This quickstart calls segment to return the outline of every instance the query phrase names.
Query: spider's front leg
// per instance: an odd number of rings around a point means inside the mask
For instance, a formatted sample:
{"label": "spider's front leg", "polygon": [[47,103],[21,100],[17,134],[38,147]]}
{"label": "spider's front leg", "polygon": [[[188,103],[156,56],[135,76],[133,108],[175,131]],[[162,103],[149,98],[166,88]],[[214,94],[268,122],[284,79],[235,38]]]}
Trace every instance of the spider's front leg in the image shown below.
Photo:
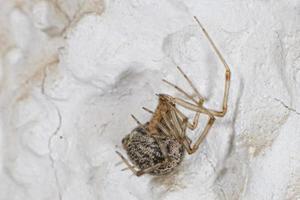
{"label": "spider's front leg", "polygon": [[[224,117],[227,111],[228,103],[229,90],[230,86],[231,72],[229,66],[225,60],[223,56],[206,30],[197,17],[194,16],[195,21],[196,21],[200,28],[203,32],[205,36],[208,40],[213,49],[222,63],[225,69],[225,82],[223,100],[222,105],[222,109],[223,110],[219,111],[212,109],[207,109],[210,113],[211,114],[217,117]],[[203,105],[204,99],[195,86],[185,73],[183,71],[180,67],[177,67],[177,68],[189,84],[193,90],[196,95],[202,103]],[[173,87],[184,95],[190,100],[197,104],[199,103],[194,99],[192,95],[187,94],[184,90],[174,84],[169,82],[170,81],[163,80],[164,82]]]}
{"label": "spider's front leg", "polygon": [[203,32],[205,36],[208,40],[210,44],[225,68],[225,83],[223,101],[222,106],[222,110],[220,111],[209,109],[210,113],[211,113],[215,116],[219,117],[223,117],[226,113],[227,112],[227,108],[229,92],[230,85],[231,73],[229,66],[225,60],[223,56],[219,50],[216,46],[214,42],[206,30],[200,22],[197,17],[194,16],[194,18],[197,23]]}

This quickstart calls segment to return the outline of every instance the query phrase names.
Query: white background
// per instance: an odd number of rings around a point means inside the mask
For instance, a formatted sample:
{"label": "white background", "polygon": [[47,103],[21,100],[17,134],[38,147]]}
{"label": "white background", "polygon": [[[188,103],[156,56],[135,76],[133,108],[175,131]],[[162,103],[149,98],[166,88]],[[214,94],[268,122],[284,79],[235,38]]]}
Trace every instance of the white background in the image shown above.
{"label": "white background", "polygon": [[[166,0],[160,1],[150,0],[70,1],[26,1],[2,0],[0,8],[0,87],[1,124],[0,141],[0,200],[30,200],[59,199],[68,200],[85,199],[89,200],[104,199],[178,199],[193,200],[197,199],[258,200],[300,200],[300,2],[296,0],[214,0]],[[181,95],[160,81],[163,77],[189,90],[185,81],[176,70],[176,65],[181,66],[206,98],[206,107],[220,109],[224,87],[224,69],[192,17],[197,16],[204,25],[230,65],[232,74],[228,112],[224,118],[217,119],[206,140],[195,154],[186,156],[180,167],[171,175],[160,177],[144,176],[137,179],[129,170],[121,171],[125,166],[115,154],[115,149],[125,153],[120,144],[122,138],[136,126],[129,114],[134,113],[144,123],[151,117],[140,108],[144,106],[154,110],[157,102],[156,93],[166,93],[176,96]],[[205,124],[205,118],[201,118],[200,124]],[[190,137],[195,137],[199,132],[195,131]]]}

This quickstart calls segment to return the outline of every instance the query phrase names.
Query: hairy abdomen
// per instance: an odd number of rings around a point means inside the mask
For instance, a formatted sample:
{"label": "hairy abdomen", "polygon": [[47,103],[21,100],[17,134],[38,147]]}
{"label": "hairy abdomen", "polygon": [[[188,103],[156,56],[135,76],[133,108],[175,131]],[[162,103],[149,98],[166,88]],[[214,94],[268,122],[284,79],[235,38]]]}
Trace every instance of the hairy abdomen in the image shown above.
{"label": "hairy abdomen", "polygon": [[156,175],[161,175],[169,173],[174,170],[175,167],[179,165],[179,164],[183,158],[184,154],[184,150],[183,146],[174,139],[173,138],[165,137],[159,139],[161,144],[165,145],[169,160],[164,163],[165,159],[159,145],[153,136],[148,136],[142,129],[136,128],[138,129],[133,130],[131,134],[130,140],[127,145],[127,152],[128,156],[133,163],[142,170],[144,170],[157,164],[164,162],[163,164],[153,171],[149,172],[149,174]]}

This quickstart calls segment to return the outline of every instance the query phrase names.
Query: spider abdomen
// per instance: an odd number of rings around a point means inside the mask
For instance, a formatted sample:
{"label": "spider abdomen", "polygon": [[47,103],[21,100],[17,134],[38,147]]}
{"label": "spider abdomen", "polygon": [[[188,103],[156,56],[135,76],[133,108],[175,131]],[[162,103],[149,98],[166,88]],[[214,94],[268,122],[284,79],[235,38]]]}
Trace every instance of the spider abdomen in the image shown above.
{"label": "spider abdomen", "polygon": [[130,159],[139,169],[144,170],[149,168],[157,164],[164,163],[158,167],[148,173],[154,175],[161,175],[169,173],[174,170],[175,167],[179,165],[179,164],[183,158],[184,154],[184,149],[182,145],[176,140],[172,138],[168,137],[160,137],[159,139],[162,144],[166,147],[166,152],[168,156],[167,162],[166,159],[162,152],[161,148],[154,136],[147,135],[144,128],[139,127],[134,129],[130,134],[126,136],[126,148],[128,156]]}

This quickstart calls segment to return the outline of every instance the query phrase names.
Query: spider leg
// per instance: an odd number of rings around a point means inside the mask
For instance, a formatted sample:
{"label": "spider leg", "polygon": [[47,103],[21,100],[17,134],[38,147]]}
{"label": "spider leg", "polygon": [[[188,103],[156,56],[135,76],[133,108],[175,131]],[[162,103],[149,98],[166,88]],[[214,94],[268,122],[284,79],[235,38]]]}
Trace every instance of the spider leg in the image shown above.
{"label": "spider leg", "polygon": [[[187,126],[190,130],[194,130],[198,125],[199,118],[200,116],[200,112],[197,112],[197,110],[195,116],[194,114],[193,122],[191,123],[188,121],[187,122]],[[174,106],[169,103],[168,103],[170,108],[173,109],[175,109],[177,113],[182,120],[186,118],[188,120],[188,118],[178,109]],[[200,99],[198,103],[197,101],[198,106],[201,107],[202,107],[202,103],[203,103]],[[167,119],[166,121],[168,121]]]}
{"label": "spider leg", "polygon": [[139,173],[138,172],[134,167],[134,165],[130,164],[130,163],[120,152],[116,151],[116,152],[120,157],[125,164],[127,165],[128,169],[129,169],[135,174]]}
{"label": "spider leg", "polygon": [[218,57],[221,61],[225,68],[225,84],[222,108],[222,110],[220,111],[213,110],[209,109],[209,110],[213,115],[218,117],[222,117],[226,114],[227,110],[228,99],[230,84],[230,80],[231,74],[229,66],[226,62],[222,55],[211,38],[206,30],[197,18],[197,17],[194,16],[195,21],[196,21],[203,32],[205,36],[208,40],[210,44],[214,50]]}
{"label": "spider leg", "polygon": [[157,164],[153,166],[143,170],[139,170],[136,174],[136,176],[140,176],[150,172],[158,168],[162,165],[168,162],[168,159],[166,159],[160,163]]}
{"label": "spider leg", "polygon": [[172,122],[170,118],[170,117],[165,114],[166,115],[163,115],[164,122],[167,126],[169,130],[169,134],[176,138],[178,141],[180,138],[180,136],[174,127],[174,123],[173,125]]}
{"label": "spider leg", "polygon": [[175,107],[173,107],[173,108],[182,120],[186,119],[187,121],[186,123],[188,128],[191,130],[194,130],[198,125],[199,118],[200,116],[200,112],[196,112],[196,114],[194,116],[193,122],[191,123],[189,122],[187,117],[178,109]]}
{"label": "spider leg", "polygon": [[210,117],[205,127],[205,128],[199,137],[195,142],[193,146],[192,148],[191,146],[191,153],[193,153],[198,149],[200,145],[206,137],[208,135],[209,131],[213,124],[215,120],[215,118],[212,118]]}
{"label": "spider leg", "polygon": [[176,129],[174,132],[177,132],[176,135],[180,135],[181,136],[180,138],[176,138],[184,147],[189,154],[192,154],[193,152],[191,147],[190,146],[190,145],[192,142],[190,138],[184,133],[186,133],[187,123],[187,118],[185,118],[181,121],[177,118],[178,116],[176,112],[175,116],[173,113],[172,117],[174,124],[181,124],[178,126],[175,125]]}
{"label": "spider leg", "polygon": [[[192,96],[188,94],[182,89],[176,85],[164,79],[163,78],[163,82],[164,82],[175,88],[177,90],[182,93],[189,99],[200,106],[202,106],[204,102],[204,98],[201,96],[199,92],[196,88],[192,82],[188,77],[182,70],[178,65],[177,67],[178,69],[183,76],[187,81],[189,84],[193,89],[199,99],[199,101],[196,101]],[[187,123],[188,128],[192,130],[193,130],[197,127],[200,114],[201,113],[197,112],[194,117],[194,119],[192,123],[188,122]],[[177,111],[181,117],[185,117],[177,108]]]}
{"label": "spider leg", "polygon": [[195,152],[206,137],[215,120],[215,118],[213,114],[208,110],[202,106],[194,105],[179,98],[173,98],[174,102],[183,107],[189,110],[191,110],[196,112],[200,112],[205,114],[208,115],[209,119],[203,131],[200,135],[196,140],[194,144],[192,145],[190,140],[186,135],[187,118],[185,116],[184,120],[180,121],[178,118],[179,113],[173,108],[171,112],[172,113],[172,121],[174,122],[174,126],[181,137],[181,142],[184,146],[189,154],[191,154]]}
{"label": "spider leg", "polygon": [[[173,121],[172,122],[180,125],[174,125],[171,127],[177,127],[177,131],[176,129],[174,130],[173,128],[173,134],[174,132],[177,137],[178,135],[177,139],[180,140],[181,140],[184,135],[185,137],[189,143],[191,143],[191,139],[184,133],[186,133],[186,129],[189,128],[189,125],[193,125],[188,122],[188,117],[186,117],[183,113],[179,111],[176,107],[173,106],[171,107],[172,111],[170,112],[176,112],[172,114],[173,118],[177,117],[176,118],[176,119],[171,120],[170,118],[169,121]],[[198,120],[196,125],[197,127],[198,122]],[[193,130],[192,128],[191,130]],[[180,136],[182,137],[179,137]]]}
{"label": "spider leg", "polygon": [[[176,110],[172,110],[173,114],[171,114],[171,116],[172,120],[166,117],[167,118],[164,118],[166,123],[168,124],[168,127],[170,127],[171,133],[179,143],[183,144],[184,147],[190,155],[192,152],[192,151],[190,147],[190,143],[192,142],[189,137],[185,135],[186,130],[187,126],[187,122],[188,118],[186,117],[182,120],[179,118],[178,113],[174,113],[175,111]],[[170,124],[171,122],[172,124],[172,125]]]}
{"label": "spider leg", "polygon": [[142,109],[150,113],[150,114],[154,114],[155,113],[151,110],[145,107],[142,107]]}
{"label": "spider leg", "polygon": [[146,173],[151,171],[152,169],[158,165],[158,164],[144,170],[137,170],[133,167],[135,166],[131,164],[130,163],[120,152],[116,151],[116,152],[121,158],[126,165],[127,165],[128,169],[130,169],[136,176],[140,176]]}
{"label": "spider leg", "polygon": [[188,77],[178,65],[177,68],[185,79],[186,79],[189,84],[192,88],[199,99],[201,103],[202,102],[203,104],[204,100],[204,97],[202,97],[197,89],[192,82]]}
{"label": "spider leg", "polygon": [[211,110],[206,109],[204,106],[200,105],[195,105],[180,98],[168,96],[170,97],[172,102],[181,106],[189,110],[197,112],[203,113],[211,117],[215,117],[214,116],[210,111]]}
{"label": "spider leg", "polygon": [[132,114],[131,113],[131,117],[135,120],[138,125],[142,125],[142,123]]}
{"label": "spider leg", "polygon": [[198,103],[192,96],[187,93],[182,89],[176,85],[164,79],[162,79],[162,81],[169,85],[173,87],[177,90],[182,93],[188,98],[193,101],[193,102]]}
{"label": "spider leg", "polygon": [[160,123],[157,124],[158,127],[162,132],[164,134],[167,136],[170,136],[170,134],[168,130],[167,130],[165,126]]}

